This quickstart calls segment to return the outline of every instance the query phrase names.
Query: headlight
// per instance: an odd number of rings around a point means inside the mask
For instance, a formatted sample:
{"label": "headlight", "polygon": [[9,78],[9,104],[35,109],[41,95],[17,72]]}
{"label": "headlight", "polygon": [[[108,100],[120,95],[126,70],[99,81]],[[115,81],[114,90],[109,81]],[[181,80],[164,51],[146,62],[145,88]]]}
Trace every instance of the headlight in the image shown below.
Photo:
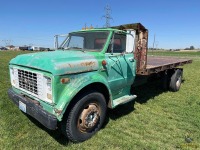
{"label": "headlight", "polygon": [[46,101],[52,103],[53,98],[52,95],[52,81],[50,77],[44,76],[44,97]]}
{"label": "headlight", "polygon": [[15,87],[17,87],[17,70],[16,69],[11,67],[10,70],[10,75],[11,85]]}

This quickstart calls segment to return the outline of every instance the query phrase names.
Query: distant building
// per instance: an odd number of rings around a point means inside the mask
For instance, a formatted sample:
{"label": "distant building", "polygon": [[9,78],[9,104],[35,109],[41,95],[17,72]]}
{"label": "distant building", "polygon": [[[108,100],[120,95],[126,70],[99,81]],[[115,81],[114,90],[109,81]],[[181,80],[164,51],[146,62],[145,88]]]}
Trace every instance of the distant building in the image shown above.
{"label": "distant building", "polygon": [[15,46],[11,45],[9,45],[5,47],[9,50],[14,50]]}
{"label": "distant building", "polygon": [[28,46],[19,46],[19,50],[28,50]]}
{"label": "distant building", "polygon": [[28,50],[37,51],[42,51],[49,50],[49,48],[42,47],[38,46],[30,46],[29,45]]}
{"label": "distant building", "polygon": [[16,47],[12,50],[19,50],[19,46],[14,46]]}

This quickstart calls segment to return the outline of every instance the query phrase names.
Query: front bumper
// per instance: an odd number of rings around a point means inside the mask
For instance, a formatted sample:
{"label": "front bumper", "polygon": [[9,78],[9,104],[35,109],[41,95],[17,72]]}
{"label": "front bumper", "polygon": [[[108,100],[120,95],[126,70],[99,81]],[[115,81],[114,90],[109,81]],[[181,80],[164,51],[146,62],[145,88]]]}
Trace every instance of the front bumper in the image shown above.
{"label": "front bumper", "polygon": [[43,109],[42,106],[41,106],[26,98],[21,95],[16,93],[16,91],[15,93],[11,87],[8,91],[8,95],[11,100],[18,106],[19,106],[19,101],[24,102],[22,103],[26,104],[26,113],[31,116],[37,120],[43,125],[49,129],[54,130],[57,128],[57,120],[56,116],[53,115]]}

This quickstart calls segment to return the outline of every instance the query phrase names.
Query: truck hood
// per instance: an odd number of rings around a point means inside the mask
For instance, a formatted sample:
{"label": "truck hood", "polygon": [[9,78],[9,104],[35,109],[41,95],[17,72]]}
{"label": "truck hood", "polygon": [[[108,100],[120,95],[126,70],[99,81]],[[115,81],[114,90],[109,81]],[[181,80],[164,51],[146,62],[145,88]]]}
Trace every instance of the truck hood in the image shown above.
{"label": "truck hood", "polygon": [[96,58],[91,54],[92,53],[75,50],[69,50],[65,51],[57,50],[58,51],[48,52],[43,52],[27,54],[20,55],[14,58],[10,61],[10,64],[16,65],[33,68],[46,71],[51,73],[54,75],[72,74],[75,73],[91,71],[98,70],[98,62]]}

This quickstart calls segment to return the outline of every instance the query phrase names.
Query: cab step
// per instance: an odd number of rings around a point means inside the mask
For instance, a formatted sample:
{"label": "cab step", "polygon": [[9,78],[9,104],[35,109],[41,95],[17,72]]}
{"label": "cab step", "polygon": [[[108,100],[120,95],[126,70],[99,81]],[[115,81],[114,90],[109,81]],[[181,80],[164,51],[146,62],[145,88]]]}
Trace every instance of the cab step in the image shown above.
{"label": "cab step", "polygon": [[125,96],[118,98],[114,100],[113,101],[114,108],[115,107],[118,105],[124,104],[129,102],[135,99],[136,98],[138,97],[135,95],[125,95]]}

